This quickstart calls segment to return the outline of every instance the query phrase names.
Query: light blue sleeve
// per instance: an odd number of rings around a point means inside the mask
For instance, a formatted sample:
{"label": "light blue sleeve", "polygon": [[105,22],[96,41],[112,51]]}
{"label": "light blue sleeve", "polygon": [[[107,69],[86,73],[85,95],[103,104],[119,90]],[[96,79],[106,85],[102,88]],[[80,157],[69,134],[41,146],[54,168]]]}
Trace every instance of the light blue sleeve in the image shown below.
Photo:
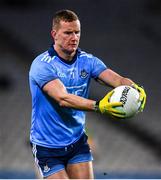
{"label": "light blue sleeve", "polygon": [[46,83],[48,83],[50,81],[58,78],[56,69],[52,64],[42,61],[36,61],[38,62],[34,62],[31,67],[29,75],[30,75],[30,78],[36,82],[41,89]]}
{"label": "light blue sleeve", "polygon": [[97,78],[101,72],[102,72],[107,69],[107,67],[103,62],[103,61],[98,58],[94,56],[93,55],[92,62],[92,73],[91,71],[92,75],[93,78]]}

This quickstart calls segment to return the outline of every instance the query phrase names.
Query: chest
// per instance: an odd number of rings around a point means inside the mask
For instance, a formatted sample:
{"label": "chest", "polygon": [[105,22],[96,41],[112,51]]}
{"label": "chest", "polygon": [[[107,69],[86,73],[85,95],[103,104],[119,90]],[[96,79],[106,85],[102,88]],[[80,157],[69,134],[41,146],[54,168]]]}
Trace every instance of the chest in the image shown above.
{"label": "chest", "polygon": [[62,81],[65,86],[78,86],[88,82],[90,79],[90,67],[85,64],[86,63],[82,64],[78,63],[75,63],[71,65],[62,64],[64,65],[60,64],[57,64],[57,68],[56,70],[58,78]]}

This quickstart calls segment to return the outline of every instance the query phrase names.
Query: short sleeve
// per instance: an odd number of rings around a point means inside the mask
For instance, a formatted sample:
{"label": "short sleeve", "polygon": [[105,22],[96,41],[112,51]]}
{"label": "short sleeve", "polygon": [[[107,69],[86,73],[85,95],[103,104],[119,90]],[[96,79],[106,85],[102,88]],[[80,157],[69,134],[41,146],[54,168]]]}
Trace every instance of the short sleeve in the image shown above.
{"label": "short sleeve", "polygon": [[39,86],[41,88],[47,83],[50,81],[58,78],[57,76],[57,72],[55,67],[51,64],[46,62],[41,61],[43,62],[36,63],[38,62],[32,64],[29,75],[31,79],[35,81]]}
{"label": "short sleeve", "polygon": [[98,58],[93,56],[93,59],[92,64],[93,62],[92,67],[92,76],[93,78],[97,78],[101,72],[102,72],[107,69],[107,67],[103,62],[103,61]]}

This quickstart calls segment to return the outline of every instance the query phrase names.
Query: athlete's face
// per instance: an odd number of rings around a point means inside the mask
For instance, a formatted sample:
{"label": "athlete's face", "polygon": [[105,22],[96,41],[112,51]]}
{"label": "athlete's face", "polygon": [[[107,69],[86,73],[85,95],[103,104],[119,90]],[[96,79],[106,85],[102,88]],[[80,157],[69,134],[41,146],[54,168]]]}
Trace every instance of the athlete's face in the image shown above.
{"label": "athlete's face", "polygon": [[52,30],[52,36],[54,40],[55,44],[54,47],[58,50],[68,54],[73,54],[76,50],[78,48],[80,37],[80,21],[78,20],[70,22],[61,21],[59,26],[56,30]]}

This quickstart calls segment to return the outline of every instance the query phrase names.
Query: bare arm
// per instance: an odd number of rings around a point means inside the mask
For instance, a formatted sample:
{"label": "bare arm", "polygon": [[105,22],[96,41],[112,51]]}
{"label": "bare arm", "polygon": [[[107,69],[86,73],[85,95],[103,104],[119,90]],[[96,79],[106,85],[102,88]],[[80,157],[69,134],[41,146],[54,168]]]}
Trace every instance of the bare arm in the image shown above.
{"label": "bare arm", "polygon": [[71,94],[67,92],[65,87],[62,82],[59,79],[55,79],[55,80],[48,82],[45,86],[44,84],[43,91],[58,102],[60,106],[65,107],[73,108],[83,110],[90,111],[94,110],[94,106],[96,102],[96,101],[88,99],[72,94]]}
{"label": "bare arm", "polygon": [[[95,107],[96,101],[88,99],[72,94],[68,93],[65,87],[62,82],[58,79],[56,79],[54,80],[49,82],[43,87],[43,91],[58,102],[60,106],[65,107],[88,111],[94,111],[95,109]],[[113,71],[109,69],[108,69],[104,71],[99,75],[99,79],[104,83],[113,87],[116,87],[120,85],[130,85],[134,82],[132,80],[123,77]]]}
{"label": "bare arm", "polygon": [[107,69],[101,73],[98,78],[99,78],[99,80],[105,84],[110,86],[115,87],[122,85],[132,85],[134,82],[130,79],[122,76],[118,74],[110,69]]}

